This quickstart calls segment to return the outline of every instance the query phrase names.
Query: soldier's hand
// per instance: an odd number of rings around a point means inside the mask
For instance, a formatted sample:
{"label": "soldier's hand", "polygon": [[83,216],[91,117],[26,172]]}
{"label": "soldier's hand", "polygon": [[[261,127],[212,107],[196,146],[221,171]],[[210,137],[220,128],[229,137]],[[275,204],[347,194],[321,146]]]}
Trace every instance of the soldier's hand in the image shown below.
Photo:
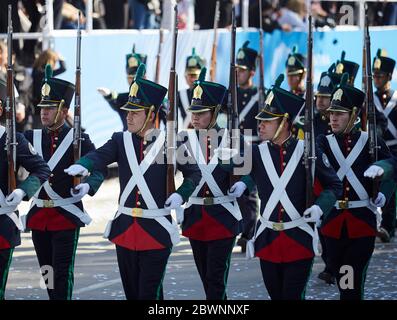
{"label": "soldier's hand", "polygon": [[307,222],[312,222],[316,223],[316,227],[319,227],[320,223],[322,214],[323,216],[323,212],[321,209],[318,205],[312,205],[311,207],[306,209],[303,214],[304,220]]}
{"label": "soldier's hand", "polygon": [[172,193],[166,201],[164,205],[165,208],[168,209],[176,209],[182,206],[183,200],[182,196],[175,192],[176,193]]}
{"label": "soldier's hand", "polygon": [[382,176],[384,173],[384,169],[379,166],[375,165],[371,165],[364,173],[364,177],[366,177],[374,179],[374,178]]}
{"label": "soldier's hand", "polygon": [[381,192],[378,192],[378,194],[375,200],[371,199],[370,198],[370,203],[374,206],[379,207],[383,207],[386,203],[386,199],[385,195]]}
{"label": "soldier's hand", "polygon": [[11,194],[7,196],[6,201],[6,205],[11,206],[16,206],[20,204],[22,200],[26,195],[25,191],[24,191],[21,189],[15,189]]}
{"label": "soldier's hand", "polygon": [[[81,198],[88,194],[90,187],[88,183],[79,183],[75,188],[71,188],[70,192],[72,196],[73,197],[77,198]],[[77,191],[77,193],[74,192]]]}
{"label": "soldier's hand", "polygon": [[229,194],[227,195],[238,198],[243,194],[247,187],[245,183],[241,181],[239,181],[234,184],[233,185],[227,193]]}
{"label": "soldier's hand", "polygon": [[105,87],[98,87],[97,90],[103,97],[109,96],[111,94],[111,90]]}
{"label": "soldier's hand", "polygon": [[64,168],[64,172],[72,176],[84,176],[82,177],[88,176],[88,171],[84,166],[77,164],[73,164],[75,165],[71,165],[69,168],[65,169]]}

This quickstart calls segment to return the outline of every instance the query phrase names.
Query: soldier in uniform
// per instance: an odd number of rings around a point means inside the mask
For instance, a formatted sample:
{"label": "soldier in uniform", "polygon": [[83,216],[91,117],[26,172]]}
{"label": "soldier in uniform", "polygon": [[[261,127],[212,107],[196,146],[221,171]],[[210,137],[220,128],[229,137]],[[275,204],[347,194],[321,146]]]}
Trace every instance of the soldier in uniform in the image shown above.
{"label": "soldier in uniform", "polygon": [[345,73],[349,74],[348,75],[348,83],[353,86],[354,86],[355,79],[360,65],[352,61],[346,60],[345,59],[345,55],[346,55],[345,51],[342,51],[340,60],[337,60],[336,65],[335,73],[340,77]]}
{"label": "soldier in uniform", "polygon": [[[43,184],[33,197],[32,205],[26,217],[25,226],[32,231],[32,238],[40,267],[51,266],[54,274],[53,288],[47,287],[48,296],[52,300],[70,300],[72,296],[74,277],[74,264],[80,228],[90,223],[91,219],[85,211],[81,200],[85,194],[94,195],[107,172],[94,172],[86,181],[82,182],[73,188],[73,179],[65,173],[64,169],[73,164],[73,129],[68,126],[65,121],[74,92],[75,87],[72,83],[52,77],[51,65],[47,65],[45,77],[42,88],[42,99],[38,105],[41,109],[41,121],[44,129],[26,131],[24,135],[49,165],[51,172],[49,179]],[[82,133],[81,154],[83,155],[96,149],[87,134]],[[42,270],[45,275],[48,270]]]}
{"label": "soldier in uniform", "polygon": [[232,167],[218,164],[218,158],[215,151],[219,146],[227,146],[229,135],[226,129],[221,129],[216,123],[217,116],[226,93],[226,87],[216,83],[205,81],[206,68],[203,68],[199,78],[194,85],[192,102],[189,110],[192,114],[192,124],[195,130],[188,130],[186,134],[188,141],[188,149],[196,164],[197,162],[202,174],[202,179],[187,202],[182,227],[182,234],[189,238],[196,266],[203,284],[207,300],[223,300],[227,298],[226,289],[232,250],[234,246],[236,237],[241,231],[241,213],[236,200],[244,190],[240,188],[245,185],[241,182],[236,183],[229,191]]}
{"label": "soldier in uniform", "polygon": [[[246,41],[237,53],[236,66],[238,68],[237,77],[238,82],[237,97],[238,107],[239,127],[245,140],[257,144],[259,140],[257,128],[258,124],[255,117],[259,110],[258,107],[259,93],[257,87],[254,86],[253,79],[256,69],[256,63],[258,54],[256,50],[248,47],[249,41]],[[252,238],[254,232],[255,224],[257,217],[258,207],[256,186],[249,193],[245,194],[238,198],[238,202],[243,218],[243,228],[241,236],[237,241],[237,245],[241,246],[242,252],[245,252],[247,241]]]}
{"label": "soldier in uniform", "polygon": [[[377,221],[377,207],[382,207],[386,200],[383,189],[379,192],[373,201],[372,196],[373,184],[363,176],[364,171],[371,165],[369,154],[368,132],[359,131],[354,125],[364,101],[365,94],[348,83],[348,74],[343,74],[340,85],[333,92],[330,109],[330,121],[333,134],[329,135],[321,135],[316,139],[319,146],[325,153],[343,184],[343,195],[335,202],[333,210],[322,219],[321,232],[325,238],[327,253],[328,264],[337,281],[341,299],[362,299],[367,268],[374,249]],[[354,279],[353,283],[347,287],[340,284],[341,277],[347,272],[340,268],[344,266],[351,266]],[[380,160],[389,158],[391,154],[382,139],[378,137],[378,156]]]}
{"label": "soldier in uniform", "polygon": [[[123,126],[123,131],[127,131],[127,121],[126,117],[128,113],[120,107],[125,105],[128,100],[129,92],[118,93],[109,89],[104,87],[101,87],[97,89],[99,93],[103,96],[113,110],[117,112],[122,122]],[[126,54],[126,70],[128,85],[130,86],[136,74],[139,64],[146,63],[147,55],[138,53],[135,52],[135,45],[133,45],[132,53]]]}
{"label": "soldier in uniform", "polygon": [[[393,155],[397,157],[397,92],[391,89],[390,84],[395,66],[395,61],[389,57],[388,58],[383,50],[379,49],[373,63],[373,72],[374,84],[376,88],[374,95],[374,100],[375,106],[378,112],[384,115],[387,120],[387,128],[382,136]],[[378,234],[383,242],[389,242],[394,235],[395,231],[396,217],[396,198],[394,195],[382,210],[382,220],[381,227]]]}
{"label": "soldier in uniform", "polygon": [[180,90],[178,93],[178,130],[186,129],[191,126],[190,116],[188,110],[192,96],[193,89],[194,83],[197,80],[201,70],[205,65],[205,60],[200,56],[196,54],[195,48],[193,48],[191,55],[187,57],[186,62],[185,75],[185,79],[188,85],[188,89]]}
{"label": "soldier in uniform", "polygon": [[280,75],[272,89],[268,92],[264,107],[256,118],[260,120],[259,133],[264,142],[258,145],[253,145],[252,156],[252,170],[249,178],[244,176],[243,180],[250,189],[255,182],[258,188],[259,197],[261,201],[261,214],[254,237],[247,245],[247,255],[251,257],[255,256],[259,258],[264,282],[271,299],[276,300],[290,300],[305,299],[305,290],[311,271],[314,255],[317,250],[318,238],[317,230],[313,223],[318,223],[322,215],[327,215],[332,208],[334,202],[341,194],[341,182],[320,149],[316,150],[315,178],[319,180],[324,187],[312,206],[306,209],[306,194],[305,190],[306,172],[302,159],[304,150],[304,141],[292,137],[291,126],[297,114],[305,100],[299,96],[280,88],[284,75]]}
{"label": "soldier in uniform", "polygon": [[291,53],[288,56],[286,63],[286,71],[288,83],[290,90],[293,94],[303,97],[305,96],[305,89],[306,67],[306,57],[302,54],[297,52],[297,48],[298,47],[294,46]]}
{"label": "soldier in uniform", "polygon": [[144,79],[145,65],[141,64],[130,88],[128,101],[122,108],[128,112],[127,119],[128,131],[114,133],[109,141],[95,151],[80,159],[77,163],[65,171],[72,175],[86,175],[97,168],[99,169],[114,162],[118,163],[119,171],[120,189],[119,206],[117,212],[106,228],[105,236],[116,245],[117,259],[124,291],[127,299],[139,299],[154,300],[163,299],[163,293],[162,284],[166,269],[166,265],[173,246],[179,242],[179,235],[177,225],[172,219],[170,210],[179,208],[183,202],[187,200],[199,182],[201,177],[198,167],[194,164],[177,165],[184,177],[182,185],[171,195],[166,194],[167,167],[164,154],[165,130],[155,129],[155,117],[166,94],[167,89],[151,81]]}
{"label": "soldier in uniform", "polygon": [[[41,158],[22,134],[16,132],[16,139],[17,143],[16,152],[16,167],[23,166],[26,170],[30,172],[29,176],[17,186],[17,187],[10,195],[6,196],[8,192],[8,164],[6,152],[6,130],[0,121],[0,209],[0,300],[4,300],[6,284],[13,253],[15,247],[21,244],[20,233],[23,227],[18,215],[17,207],[22,200],[29,200],[41,185],[50,175],[50,171],[45,161]],[[7,91],[6,83],[0,80],[0,120],[1,120],[5,104]]]}

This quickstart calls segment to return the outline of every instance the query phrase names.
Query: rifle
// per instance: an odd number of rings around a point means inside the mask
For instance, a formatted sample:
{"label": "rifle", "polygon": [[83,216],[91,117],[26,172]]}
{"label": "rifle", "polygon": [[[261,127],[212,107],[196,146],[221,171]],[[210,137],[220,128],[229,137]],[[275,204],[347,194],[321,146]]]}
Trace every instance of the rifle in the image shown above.
{"label": "rifle", "polygon": [[6,148],[8,164],[8,192],[9,194],[16,189],[16,148],[17,144],[16,137],[15,104],[14,87],[13,77],[12,54],[12,34],[13,32],[11,15],[12,13],[12,8],[10,4],[8,7],[8,19],[7,40],[8,50],[7,73],[7,91],[5,112],[6,116]]}
{"label": "rifle", "polygon": [[211,59],[210,77],[210,81],[214,82],[216,77],[216,64],[217,38],[217,31],[219,20],[220,11],[219,10],[219,0],[216,3],[214,21],[214,36],[212,48]]}
{"label": "rifle", "polygon": [[313,115],[314,111],[313,96],[312,70],[313,62],[313,47],[312,24],[312,17],[309,13],[308,21],[309,23],[308,40],[307,38],[308,54],[308,69],[306,83],[306,96],[305,109],[304,132],[304,161],[306,176],[306,208],[308,208],[313,204],[314,200],[313,194],[314,174],[314,169],[316,157],[315,152],[314,130],[313,123]]}
{"label": "rifle", "polygon": [[[375,107],[373,99],[373,81],[371,65],[371,52],[370,48],[371,44],[368,23],[368,7],[365,3],[365,20],[364,37],[365,41],[366,63],[366,77],[365,81],[366,85],[366,100],[368,123],[368,134],[369,152],[371,164],[378,160],[378,149],[376,125]],[[379,182],[376,178],[373,183],[371,198],[376,199],[379,189]]]}
{"label": "rifle", "polygon": [[[159,43],[158,52],[156,58],[155,80],[156,83],[159,83],[160,79],[160,69],[161,63],[160,65],[161,59],[161,52],[163,41],[164,34],[164,30],[161,28],[160,27],[159,34]],[[159,111],[156,116],[155,123],[155,127],[158,128],[160,127],[160,122]]]}
{"label": "rifle", "polygon": [[262,6],[262,0],[259,0],[259,20],[260,24],[259,33],[259,52],[258,56],[259,62],[259,81],[258,92],[259,96],[258,100],[259,104],[259,110],[261,110],[264,106],[263,107],[264,101],[264,66],[263,37],[263,27]]}
{"label": "rifle", "polygon": [[[79,10],[78,17],[77,42],[76,51],[76,69],[75,76],[76,74],[75,85],[75,100],[74,113],[73,126],[74,130],[73,135],[73,150],[74,162],[78,161],[81,156],[81,107],[81,40],[80,17],[81,13]],[[81,177],[73,177],[73,186],[75,187],[81,182]]]}
{"label": "rifle", "polygon": [[[362,90],[363,92],[367,92],[366,78],[367,71],[366,54],[365,34],[365,32],[364,31],[363,44],[362,64]],[[367,105],[367,101],[365,101],[362,109],[361,122],[361,126],[363,131],[367,131]]]}
{"label": "rifle", "polygon": [[174,179],[176,167],[176,141],[177,123],[176,119],[177,113],[177,83],[176,62],[177,40],[178,33],[177,20],[177,5],[176,4],[174,8],[175,16],[173,32],[174,33],[172,50],[171,63],[168,91],[169,109],[167,116],[167,134],[166,138],[167,158],[167,180],[166,191],[168,196],[175,192],[175,181]]}

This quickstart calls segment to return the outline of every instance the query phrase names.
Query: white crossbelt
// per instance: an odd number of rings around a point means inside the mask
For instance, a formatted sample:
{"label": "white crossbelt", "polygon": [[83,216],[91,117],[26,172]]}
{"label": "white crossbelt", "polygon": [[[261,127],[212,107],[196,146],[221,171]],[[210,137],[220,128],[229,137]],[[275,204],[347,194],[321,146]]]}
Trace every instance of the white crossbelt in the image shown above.
{"label": "white crossbelt", "polygon": [[[158,208],[156,203],[144,177],[145,173],[161,151],[165,142],[165,133],[162,131],[140,164],[139,165],[136,155],[131,133],[126,130],[123,134],[123,139],[125,151],[132,175],[121,195],[120,200],[119,207],[117,212],[113,219],[108,222],[103,237],[108,238],[110,233],[113,221],[122,214],[138,217],[154,219],[156,221],[169,233],[173,245],[176,245],[180,240],[178,229],[175,221],[170,222],[165,216],[170,215],[170,209]],[[125,207],[125,202],[135,187],[138,187],[145,202],[148,208],[149,209],[133,208]]]}
{"label": "white crossbelt", "polygon": [[[253,258],[255,253],[254,250],[254,242],[267,227],[275,231],[281,231],[297,227],[309,234],[312,238],[313,249],[316,255],[318,255],[318,235],[317,228],[312,228],[303,218],[299,213],[291,201],[286,191],[286,188],[301,160],[304,150],[304,140],[299,140],[291,157],[284,171],[279,178],[269,151],[268,142],[265,142],[258,146],[264,167],[271,183],[274,189],[267,202],[261,217],[260,219],[261,223],[254,236],[247,244],[247,258]],[[290,222],[274,222],[269,220],[272,213],[279,202],[280,202],[291,220]]]}
{"label": "white crossbelt", "polygon": [[[2,191],[0,188],[0,215],[7,215],[14,223],[21,232],[23,230],[23,226],[21,220],[15,212],[17,210],[17,206],[8,206],[5,201],[5,196]],[[0,126],[0,141],[3,136],[5,132],[5,130],[4,126]]]}
{"label": "white crossbelt", "polygon": [[[82,222],[87,225],[93,220],[91,218],[85,210],[83,211],[74,204],[80,201],[82,197],[63,198],[53,190],[48,181],[46,181],[35,194],[32,199],[31,209],[35,205],[38,207],[60,207],[77,217]],[[71,128],[61,143],[48,162],[48,165],[51,171],[53,171],[68,149],[73,141],[73,130]],[[38,154],[43,157],[42,144],[42,130],[33,130],[33,145]],[[38,197],[43,187],[50,199],[49,200],[37,198]],[[25,229],[26,227],[26,216],[21,217]]]}
{"label": "white crossbelt", "polygon": [[239,114],[239,123],[243,121],[243,120],[249,112],[255,103],[258,101],[259,97],[259,92],[258,92],[253,96],[252,96],[250,100]]}
{"label": "white crossbelt", "polygon": [[191,117],[188,111],[190,104],[188,96],[188,90],[187,89],[179,91],[179,95],[182,105],[183,109],[185,110],[186,116],[183,120],[183,118],[180,110],[178,108],[178,119],[182,119],[178,121],[178,128],[183,129],[181,130],[188,128],[189,122],[190,124]]}
{"label": "white crossbelt", "polygon": [[396,145],[397,143],[397,129],[389,117],[390,113],[393,111],[397,104],[397,91],[394,91],[394,92],[390,100],[386,106],[384,110],[382,106],[382,105],[377,95],[374,92],[374,99],[375,105],[379,112],[383,113],[386,118],[388,123],[387,128],[392,135],[395,139],[386,141],[387,146]]}
{"label": "white crossbelt", "polygon": [[[200,182],[189,199],[185,208],[189,208],[192,204],[206,204],[211,205],[210,201],[214,203],[217,202],[224,207],[238,221],[242,220],[241,212],[235,197],[224,198],[228,195],[224,194],[216,182],[212,174],[218,164],[218,158],[214,156],[211,159],[209,163],[207,164],[202,152],[195,130],[187,130],[189,141],[192,151],[193,156],[201,172],[202,176]],[[205,184],[207,184],[209,189],[214,196],[213,198],[201,198],[196,196]],[[220,145],[220,148],[225,147],[226,145],[228,133],[225,129]]]}

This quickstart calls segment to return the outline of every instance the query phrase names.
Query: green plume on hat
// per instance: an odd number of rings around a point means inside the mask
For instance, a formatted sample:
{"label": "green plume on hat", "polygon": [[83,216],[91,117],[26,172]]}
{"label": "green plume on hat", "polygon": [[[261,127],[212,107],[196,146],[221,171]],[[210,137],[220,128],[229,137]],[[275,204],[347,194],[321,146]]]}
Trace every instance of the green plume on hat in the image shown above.
{"label": "green plume on hat", "polygon": [[135,44],[133,44],[132,53],[135,53]]}
{"label": "green plume on hat", "polygon": [[49,79],[52,78],[53,74],[53,71],[50,64],[46,64],[45,69],[45,82],[48,82]]}
{"label": "green plume on hat", "polygon": [[192,56],[195,56],[196,55],[196,51],[194,46],[192,49]]}
{"label": "green plume on hat", "polygon": [[243,47],[243,48],[247,48],[249,43],[251,42],[247,40],[247,41],[244,42]]}
{"label": "green plume on hat", "polygon": [[284,74],[280,74],[276,80],[274,86],[275,87],[280,87],[282,83],[284,80]]}
{"label": "green plume on hat", "polygon": [[145,74],[146,70],[146,65],[143,63],[141,63],[138,68],[137,71],[135,78],[135,82],[136,81],[140,79],[142,79]]}
{"label": "green plume on hat", "polygon": [[344,51],[342,51],[341,56],[341,61],[344,61],[345,60],[345,56],[346,52]]}
{"label": "green plume on hat", "polygon": [[206,73],[207,70],[206,67],[203,67],[201,70],[199,77],[197,81],[197,83],[200,83],[205,81]]}
{"label": "green plume on hat", "polygon": [[292,54],[293,54],[297,53],[298,49],[298,48],[295,44],[292,49]]}

